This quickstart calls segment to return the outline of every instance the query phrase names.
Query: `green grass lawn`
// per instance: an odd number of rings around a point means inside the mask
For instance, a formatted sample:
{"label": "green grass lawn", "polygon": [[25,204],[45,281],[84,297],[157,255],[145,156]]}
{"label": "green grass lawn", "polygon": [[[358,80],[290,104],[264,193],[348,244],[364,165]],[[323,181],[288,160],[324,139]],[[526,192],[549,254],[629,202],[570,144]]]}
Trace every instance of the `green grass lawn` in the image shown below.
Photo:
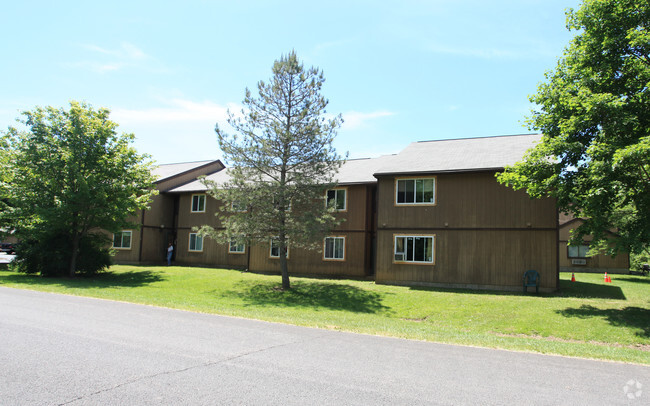
{"label": "green grass lawn", "polygon": [[439,342],[650,364],[650,277],[612,275],[613,283],[604,283],[601,274],[577,274],[577,282],[570,282],[570,274],[561,274],[561,292],[553,294],[531,294],[390,286],[364,281],[292,278],[292,290],[284,293],[276,288],[281,284],[279,276],[260,275],[232,270],[174,267],[114,266],[109,272],[90,278],[45,278],[13,273],[0,268],[0,286],[12,287],[100,298],[315,327]]}

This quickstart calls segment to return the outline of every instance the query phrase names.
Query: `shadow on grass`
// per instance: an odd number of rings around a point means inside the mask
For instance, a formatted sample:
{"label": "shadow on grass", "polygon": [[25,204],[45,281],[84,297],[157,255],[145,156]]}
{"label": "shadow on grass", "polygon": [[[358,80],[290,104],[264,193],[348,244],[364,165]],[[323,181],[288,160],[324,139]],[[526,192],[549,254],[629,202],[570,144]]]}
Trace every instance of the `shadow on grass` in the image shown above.
{"label": "shadow on grass", "polygon": [[583,305],[578,308],[569,308],[557,311],[557,313],[565,317],[575,317],[583,319],[595,317],[606,319],[612,326],[634,328],[640,330],[635,335],[646,338],[650,338],[650,309],[646,309],[637,307],[626,307],[622,309],[601,309],[588,305]]}
{"label": "shadow on grass", "polygon": [[224,294],[244,301],[246,306],[263,306],[267,305],[278,306],[311,308],[315,310],[322,309],[341,310],[359,313],[377,313],[386,311],[390,308],[382,304],[383,294],[364,290],[354,286],[316,281],[312,282],[292,282],[292,288],[288,291],[279,290],[277,283],[262,283],[242,281],[235,285],[236,290],[229,291]]}
{"label": "shadow on grass", "polygon": [[582,282],[579,281],[573,282],[565,280],[560,280],[560,291],[555,296],[562,297],[587,298],[596,298],[622,300],[626,300],[626,297],[621,288],[617,286],[609,284]]}
{"label": "shadow on grass", "polygon": [[147,270],[141,271],[133,271],[116,273],[112,272],[104,272],[91,276],[86,276],[80,275],[73,278],[65,277],[44,277],[33,275],[14,273],[7,275],[0,275],[0,284],[6,283],[10,283],[30,285],[54,285],[63,286],[67,288],[79,288],[138,287],[165,280],[165,278],[159,273]]}
{"label": "shadow on grass", "polygon": [[461,289],[438,287],[412,286],[408,287],[411,290],[435,292],[445,292],[463,294],[500,296],[517,296],[540,297],[547,297],[551,298],[556,297],[593,298],[598,298],[622,300],[627,298],[620,287],[612,285],[605,285],[597,283],[579,282],[573,282],[560,280],[560,291],[545,293],[546,292],[535,293],[534,288],[530,288],[525,294],[522,289],[518,287],[516,291],[505,291],[481,289],[472,290],[470,289]]}
{"label": "shadow on grass", "polygon": [[646,284],[650,284],[650,277],[646,276],[631,276],[625,279],[626,282],[639,283]]}

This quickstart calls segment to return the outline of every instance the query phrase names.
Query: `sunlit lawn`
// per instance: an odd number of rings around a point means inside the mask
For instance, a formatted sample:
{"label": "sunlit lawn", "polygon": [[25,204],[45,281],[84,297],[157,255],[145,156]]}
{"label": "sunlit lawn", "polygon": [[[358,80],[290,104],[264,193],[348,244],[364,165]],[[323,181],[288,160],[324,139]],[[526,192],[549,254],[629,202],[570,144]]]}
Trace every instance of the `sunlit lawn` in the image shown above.
{"label": "sunlit lawn", "polygon": [[0,285],[4,286],[101,298],[316,327],[431,341],[623,361],[650,364],[650,277],[612,275],[613,283],[605,283],[601,274],[577,274],[578,282],[570,282],[570,274],[561,274],[561,292],[553,294],[533,294],[417,288],[380,285],[365,281],[292,278],[292,291],[279,291],[280,277],[219,269],[172,267],[114,266],[110,272],[91,278],[45,278],[12,273],[0,267]]}

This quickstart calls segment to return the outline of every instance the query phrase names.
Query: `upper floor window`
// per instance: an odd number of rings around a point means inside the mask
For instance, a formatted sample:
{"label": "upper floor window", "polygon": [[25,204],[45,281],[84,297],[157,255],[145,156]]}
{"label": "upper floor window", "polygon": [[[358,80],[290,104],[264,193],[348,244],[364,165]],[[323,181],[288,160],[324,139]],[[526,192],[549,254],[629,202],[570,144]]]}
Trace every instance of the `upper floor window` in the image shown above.
{"label": "upper floor window", "polygon": [[113,234],[113,248],[122,249],[131,249],[132,231],[124,230]]}
{"label": "upper floor window", "polygon": [[234,212],[246,212],[247,210],[246,204],[241,202],[242,201],[233,201],[231,204],[231,210]]}
{"label": "upper floor window", "polygon": [[568,248],[568,257],[571,258],[587,258],[589,247],[588,245],[569,245]]}
{"label": "upper floor window", "polygon": [[396,204],[419,204],[428,205],[435,204],[435,177],[430,178],[397,179],[396,180]]}
{"label": "upper floor window", "polygon": [[335,208],[338,211],[346,211],[347,207],[347,189],[333,189],[327,191],[327,206]]}
{"label": "upper floor window", "polygon": [[204,194],[193,194],[192,197],[191,208],[191,212],[195,213],[196,212],[205,212],[206,199],[206,195]]}
{"label": "upper floor window", "polygon": [[434,236],[417,236],[395,235],[394,240],[394,262],[425,263],[433,264],[434,252]]}
{"label": "upper floor window", "polygon": [[345,260],[345,237],[327,237],[324,239],[324,243],[323,258],[326,260]]}

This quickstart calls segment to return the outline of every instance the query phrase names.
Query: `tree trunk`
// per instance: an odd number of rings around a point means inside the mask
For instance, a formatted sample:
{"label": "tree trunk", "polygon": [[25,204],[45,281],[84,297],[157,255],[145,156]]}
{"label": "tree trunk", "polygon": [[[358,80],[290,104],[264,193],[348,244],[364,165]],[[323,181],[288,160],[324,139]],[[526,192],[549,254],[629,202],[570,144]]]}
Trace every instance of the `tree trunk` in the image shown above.
{"label": "tree trunk", "polygon": [[72,250],[70,262],[69,267],[69,277],[74,277],[76,272],[76,266],[77,258],[79,253],[80,237],[80,233],[74,233],[72,241]]}
{"label": "tree trunk", "polygon": [[288,267],[286,255],[286,242],[284,236],[285,235],[281,235],[279,245],[279,251],[281,269],[282,281],[282,286],[283,290],[287,290],[291,289],[290,282],[288,271]]}

